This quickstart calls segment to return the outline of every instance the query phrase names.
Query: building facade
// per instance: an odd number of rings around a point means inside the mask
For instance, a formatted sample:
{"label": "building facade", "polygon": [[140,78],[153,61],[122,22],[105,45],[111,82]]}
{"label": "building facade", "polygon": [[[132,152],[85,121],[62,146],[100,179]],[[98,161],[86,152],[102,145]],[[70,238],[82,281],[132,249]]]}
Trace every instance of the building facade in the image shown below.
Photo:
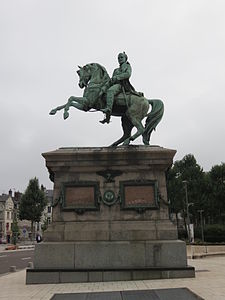
{"label": "building facade", "polygon": [[0,195],[0,243],[8,243],[12,242],[12,224],[15,219],[18,225],[19,232],[16,233],[17,237],[20,241],[34,239],[37,234],[42,235],[42,229],[46,228],[50,224],[52,220],[52,208],[53,190],[48,190],[43,188],[47,199],[47,204],[42,214],[40,222],[35,222],[35,228],[34,237],[31,237],[31,221],[27,220],[19,220],[18,213],[19,215],[19,207],[21,199],[22,193],[18,192],[15,192],[13,197],[11,189],[8,194],[4,194]]}
{"label": "building facade", "polygon": [[12,225],[14,218],[14,204],[12,196],[12,191],[10,190],[8,195],[6,194],[2,194],[0,197],[0,242],[5,242],[9,243],[12,235]]}

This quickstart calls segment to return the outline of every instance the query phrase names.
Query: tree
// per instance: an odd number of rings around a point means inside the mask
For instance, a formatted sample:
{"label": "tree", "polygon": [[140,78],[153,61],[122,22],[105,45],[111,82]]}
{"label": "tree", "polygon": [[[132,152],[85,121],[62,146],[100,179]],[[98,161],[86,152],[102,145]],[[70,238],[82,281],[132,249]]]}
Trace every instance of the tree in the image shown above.
{"label": "tree", "polygon": [[216,165],[212,167],[208,174],[210,182],[210,190],[208,202],[208,205],[211,212],[211,223],[225,223],[225,163],[221,163],[221,165]]}
{"label": "tree", "polygon": [[184,216],[187,212],[186,205],[185,201],[186,201],[185,195],[184,182],[185,180],[187,182],[188,200],[189,204],[193,202],[193,205],[189,206],[189,210],[191,217],[191,222],[197,223],[199,216],[198,210],[201,209],[204,202],[205,197],[204,190],[204,173],[201,167],[197,163],[195,158],[193,154],[188,154],[181,160],[174,163],[173,167],[169,170],[167,178],[168,193],[168,197],[171,204],[171,209],[174,213],[183,212]]}
{"label": "tree", "polygon": [[48,226],[48,220],[49,219],[45,218],[44,222],[41,227],[42,231],[45,232],[43,231],[47,230]]}
{"label": "tree", "polygon": [[177,227],[179,227],[178,220],[178,213],[183,212],[184,208],[183,197],[183,190],[182,181],[180,177],[179,177],[177,173],[177,169],[174,165],[167,173],[167,184],[168,196],[168,200],[170,204],[170,209],[172,213],[175,213],[177,225]]}
{"label": "tree", "polygon": [[33,237],[33,228],[34,222],[40,222],[41,217],[44,209],[47,204],[47,200],[45,194],[43,190],[39,188],[39,183],[37,178],[35,177],[34,179],[30,179],[29,183],[24,194],[22,195],[21,202],[19,208],[19,216],[20,220],[26,219],[31,221],[31,231]]}
{"label": "tree", "polygon": [[13,244],[16,245],[18,237],[19,237],[19,229],[18,224],[16,219],[14,218],[13,222],[11,226],[12,234]]}

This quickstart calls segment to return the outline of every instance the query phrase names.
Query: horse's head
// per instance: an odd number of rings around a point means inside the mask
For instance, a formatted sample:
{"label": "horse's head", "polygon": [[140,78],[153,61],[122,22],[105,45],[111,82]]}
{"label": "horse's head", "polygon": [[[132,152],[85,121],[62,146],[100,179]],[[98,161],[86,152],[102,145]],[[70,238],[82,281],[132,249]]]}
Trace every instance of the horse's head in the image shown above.
{"label": "horse's head", "polygon": [[81,68],[79,65],[79,69],[77,72],[79,76],[79,87],[82,88],[87,87],[88,83],[100,84],[103,82],[110,80],[110,78],[105,68],[100,65],[96,63],[90,63]]}
{"label": "horse's head", "polygon": [[86,87],[91,77],[91,73],[92,74],[90,65],[86,65],[83,67],[78,66],[79,68],[79,70],[77,72],[79,76],[79,87],[82,88]]}

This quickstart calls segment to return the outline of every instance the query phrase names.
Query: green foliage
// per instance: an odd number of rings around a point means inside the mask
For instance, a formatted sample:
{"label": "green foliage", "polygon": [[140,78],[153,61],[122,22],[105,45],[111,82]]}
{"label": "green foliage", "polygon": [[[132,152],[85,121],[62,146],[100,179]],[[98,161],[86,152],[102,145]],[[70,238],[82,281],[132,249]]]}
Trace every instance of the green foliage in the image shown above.
{"label": "green foliage", "polygon": [[170,202],[170,207],[172,212],[177,213],[182,211],[186,212],[186,199],[184,181],[187,181],[188,201],[190,203],[194,203],[189,208],[190,216],[192,221],[198,217],[198,213],[197,210],[201,208],[204,201],[204,173],[201,167],[197,163],[195,158],[192,154],[188,154],[181,160],[175,162],[172,168],[168,171],[167,180],[168,194],[168,198]]}
{"label": "green foliage", "polygon": [[45,232],[43,231],[47,230],[48,226],[48,222],[47,217],[44,221],[44,222],[41,227],[42,231]]}
{"label": "green foliage", "polygon": [[[185,220],[187,208],[186,207],[186,201],[184,185],[185,180],[187,183],[188,202],[194,204],[189,207],[190,221],[195,224],[195,237],[202,239],[201,238],[200,217],[199,210],[203,210],[203,224],[205,224],[205,240],[209,242],[220,242],[225,240],[225,233],[222,226],[220,228],[218,224],[225,224],[225,164],[223,163],[213,166],[209,172],[203,172],[202,168],[197,164],[196,160],[192,154],[188,154],[181,161],[176,161],[172,167],[168,172],[167,176],[168,198],[170,205],[170,210],[177,215],[179,212],[183,214]],[[211,225],[216,223],[215,227],[207,227],[207,225]],[[180,232],[181,237],[186,234]]]}
{"label": "green foliage", "polygon": [[175,166],[169,170],[167,174],[167,184],[168,194],[168,198],[170,205],[171,212],[178,213],[182,210],[184,206],[183,199],[184,194],[183,191],[183,186],[181,178],[177,175],[177,169]]}
{"label": "green foliage", "polygon": [[12,225],[11,224],[11,229],[13,234],[16,233],[18,234],[19,233],[19,229],[17,220],[15,219],[14,218]]}
{"label": "green foliage", "polygon": [[37,178],[35,177],[36,178],[30,180],[27,188],[25,192],[22,196],[21,201],[19,208],[19,216],[20,220],[27,219],[25,220],[30,220],[32,225],[31,227],[33,227],[33,222],[39,222],[41,218],[42,213],[44,209],[47,204],[47,200],[44,191],[39,188],[39,183]]}
{"label": "green foliage", "polygon": [[217,165],[213,166],[208,174],[208,179],[210,183],[210,191],[208,199],[208,207],[210,211],[209,215],[211,215],[211,223],[218,223],[225,224],[225,165],[223,162],[221,165]]}
{"label": "green foliage", "polygon": [[186,229],[183,229],[179,228],[178,231],[178,239],[180,239],[185,241],[189,238],[188,237]]}
{"label": "green foliage", "polygon": [[13,244],[16,245],[18,237],[19,237],[19,229],[18,224],[16,219],[14,219],[12,224],[11,226],[12,234]]}
{"label": "green foliage", "polygon": [[206,242],[211,242],[215,243],[216,242],[220,243],[221,242],[225,242],[225,225],[217,224],[212,224],[214,225],[209,225],[205,226],[204,231],[204,238]]}

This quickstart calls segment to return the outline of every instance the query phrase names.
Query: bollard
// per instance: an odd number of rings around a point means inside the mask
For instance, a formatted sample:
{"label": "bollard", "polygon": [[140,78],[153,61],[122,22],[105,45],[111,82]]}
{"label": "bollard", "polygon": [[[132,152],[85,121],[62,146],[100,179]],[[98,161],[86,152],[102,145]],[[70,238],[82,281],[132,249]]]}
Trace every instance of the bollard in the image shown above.
{"label": "bollard", "polygon": [[28,263],[27,267],[33,269],[34,267],[33,262],[28,262]]}
{"label": "bollard", "polygon": [[16,272],[16,266],[10,266],[9,271],[12,272]]}

